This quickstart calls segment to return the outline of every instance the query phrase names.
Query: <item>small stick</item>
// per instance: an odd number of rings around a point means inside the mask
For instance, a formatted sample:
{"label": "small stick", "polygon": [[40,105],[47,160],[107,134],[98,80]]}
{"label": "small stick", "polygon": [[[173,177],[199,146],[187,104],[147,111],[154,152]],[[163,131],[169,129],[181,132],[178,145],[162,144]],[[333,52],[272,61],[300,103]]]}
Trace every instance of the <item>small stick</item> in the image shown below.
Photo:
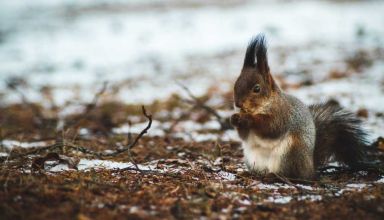
{"label": "small stick", "polygon": [[221,130],[228,130],[233,128],[230,124],[229,122],[230,121],[225,119],[217,113],[217,111],[212,108],[209,106],[208,106],[195,96],[193,94],[188,87],[180,83],[177,84],[182,88],[182,89],[186,91],[186,92],[192,100],[184,100],[185,102],[193,105],[196,107],[204,109],[207,112],[215,117],[220,124],[221,126]]}
{"label": "small stick", "polygon": [[[75,145],[75,144],[67,142],[63,143],[64,142],[58,142],[54,144],[43,147],[40,147],[36,149],[29,151],[25,153],[14,155],[9,156],[8,160],[14,159],[27,156],[29,155],[36,154],[43,151],[52,150],[56,148],[68,147],[81,152],[99,157],[106,157],[115,156],[124,152],[129,151],[134,147],[135,147],[139,140],[151,127],[152,123],[152,116],[148,114],[147,114],[146,110],[144,106],[142,106],[142,110],[144,115],[148,120],[148,124],[147,125],[134,140],[131,144],[130,142],[127,147],[122,149],[119,149],[111,153],[104,153],[93,151],[83,147]],[[3,158],[0,158],[1,162]]]}
{"label": "small stick", "polygon": [[[13,155],[10,155],[8,158],[8,160],[16,159],[19,158],[34,154],[36,154],[43,151],[50,150],[57,148],[63,147],[64,146],[63,143],[57,143],[43,147],[40,147],[36,149],[29,151],[25,153]],[[2,162],[3,157],[2,159],[1,157],[0,162]]]}
{"label": "small stick", "polygon": [[144,106],[142,106],[142,111],[144,116],[148,119],[148,123],[146,127],[140,132],[138,136],[137,135],[133,142],[129,144],[126,148],[116,150],[116,151],[111,153],[101,154],[101,156],[115,156],[121,153],[128,151],[134,147],[142,136],[151,128],[152,122],[152,115],[147,114],[146,110]]}

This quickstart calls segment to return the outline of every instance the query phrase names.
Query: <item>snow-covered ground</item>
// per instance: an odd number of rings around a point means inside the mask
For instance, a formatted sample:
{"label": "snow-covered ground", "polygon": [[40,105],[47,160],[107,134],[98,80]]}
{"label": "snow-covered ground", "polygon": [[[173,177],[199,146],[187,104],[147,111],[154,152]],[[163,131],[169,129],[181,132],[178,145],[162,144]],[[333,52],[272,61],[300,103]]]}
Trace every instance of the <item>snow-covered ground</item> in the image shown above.
{"label": "snow-covered ground", "polygon": [[[224,91],[229,91],[241,67],[244,50],[250,38],[257,33],[264,32],[267,36],[270,47],[270,65],[274,74],[293,84],[309,79],[313,81],[313,85],[288,90],[308,104],[334,98],[353,111],[366,107],[371,115],[384,111],[384,59],[384,1],[353,1],[349,2],[315,1],[249,1],[233,0],[226,3],[219,1],[177,1],[173,0],[159,1],[117,1],[80,1],[18,0],[0,2],[0,103],[20,102],[20,95],[6,88],[7,82],[18,77],[25,81],[26,85],[20,88],[30,101],[49,102],[40,89],[45,86],[52,87],[54,102],[60,106],[69,101],[90,101],[105,81],[111,82],[109,92],[114,98],[127,103],[148,103],[182,91],[177,82],[185,83],[195,94],[204,94],[209,87],[215,86]],[[361,70],[362,73],[336,80],[326,80],[331,71],[347,71],[345,60],[363,49],[373,56],[373,64]],[[384,118],[370,117],[368,122],[376,137],[383,134]]]}
{"label": "snow-covered ground", "polygon": [[[59,105],[77,96],[88,101],[103,81],[108,81],[121,85],[123,89],[118,94],[121,99],[127,102],[149,102],[157,98],[164,98],[180,90],[174,80],[186,81],[192,90],[199,93],[218,81],[227,89],[241,67],[243,53],[249,39],[260,31],[266,33],[271,47],[271,65],[274,72],[281,74],[300,71],[314,64],[313,71],[321,76],[340,65],[340,59],[350,52],[363,47],[375,47],[383,45],[384,28],[384,2],[359,2],[337,3],[317,1],[298,1],[286,3],[257,1],[234,1],[228,6],[217,3],[205,4],[201,2],[194,7],[171,1],[102,1],[48,1],[44,0],[32,1],[19,0],[15,1],[2,2],[0,9],[0,89],[5,93],[5,81],[10,77],[21,76],[32,87],[27,93],[31,100],[39,100],[43,98],[37,91],[43,85],[55,85],[55,100]],[[14,94],[6,94],[5,100],[14,101],[18,99]],[[166,5],[164,9],[156,7],[156,2]],[[286,54],[284,61],[278,57],[282,53]],[[321,64],[314,65],[315,60]]]}

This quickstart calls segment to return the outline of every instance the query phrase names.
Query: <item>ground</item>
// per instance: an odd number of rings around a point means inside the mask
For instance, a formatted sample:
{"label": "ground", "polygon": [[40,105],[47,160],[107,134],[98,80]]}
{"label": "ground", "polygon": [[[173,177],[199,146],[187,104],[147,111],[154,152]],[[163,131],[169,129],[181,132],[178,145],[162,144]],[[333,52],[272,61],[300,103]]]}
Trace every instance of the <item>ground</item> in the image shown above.
{"label": "ground", "polygon": [[[277,219],[384,219],[384,173],[381,167],[384,159],[384,60],[383,2],[345,1],[282,2],[265,3],[258,1],[176,1],[88,2],[84,3],[40,0],[32,3],[28,1],[4,3],[0,10],[0,219],[115,219],[138,218],[142,219],[197,218],[227,219],[236,218]],[[317,172],[315,180],[288,179],[280,176],[251,174],[245,167],[239,138],[227,120],[234,113],[232,87],[241,66],[245,48],[250,37],[260,32],[266,33],[269,46],[269,60],[272,73],[281,88],[308,104],[334,100],[361,119],[368,134],[369,145],[367,149],[369,160],[380,165],[354,171],[334,161]]]}

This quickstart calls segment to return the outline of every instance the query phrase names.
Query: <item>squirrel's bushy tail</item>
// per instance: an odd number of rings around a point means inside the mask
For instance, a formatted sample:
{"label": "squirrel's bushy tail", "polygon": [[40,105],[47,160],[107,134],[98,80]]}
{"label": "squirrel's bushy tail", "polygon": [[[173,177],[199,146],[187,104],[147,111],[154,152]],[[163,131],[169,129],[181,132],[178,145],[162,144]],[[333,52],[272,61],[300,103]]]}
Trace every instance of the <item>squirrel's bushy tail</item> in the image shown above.
{"label": "squirrel's bushy tail", "polygon": [[365,148],[367,145],[366,133],[362,128],[362,122],[352,113],[341,108],[338,103],[334,103],[333,101],[322,104],[313,105],[309,107],[312,115],[313,116],[316,129],[316,139],[314,153],[314,165],[317,167],[324,165],[333,155],[336,160],[345,164],[354,169],[359,167],[359,164],[364,160],[365,154]]}

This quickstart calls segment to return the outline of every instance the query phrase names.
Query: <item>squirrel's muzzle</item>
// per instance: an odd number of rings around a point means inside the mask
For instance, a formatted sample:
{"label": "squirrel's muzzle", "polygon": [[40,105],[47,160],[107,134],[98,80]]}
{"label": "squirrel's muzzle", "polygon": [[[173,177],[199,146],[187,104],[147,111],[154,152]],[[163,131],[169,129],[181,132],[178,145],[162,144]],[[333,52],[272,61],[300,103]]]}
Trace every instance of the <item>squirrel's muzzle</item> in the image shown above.
{"label": "squirrel's muzzle", "polygon": [[243,104],[244,103],[239,100],[235,100],[235,105],[236,107],[241,109],[243,105]]}

